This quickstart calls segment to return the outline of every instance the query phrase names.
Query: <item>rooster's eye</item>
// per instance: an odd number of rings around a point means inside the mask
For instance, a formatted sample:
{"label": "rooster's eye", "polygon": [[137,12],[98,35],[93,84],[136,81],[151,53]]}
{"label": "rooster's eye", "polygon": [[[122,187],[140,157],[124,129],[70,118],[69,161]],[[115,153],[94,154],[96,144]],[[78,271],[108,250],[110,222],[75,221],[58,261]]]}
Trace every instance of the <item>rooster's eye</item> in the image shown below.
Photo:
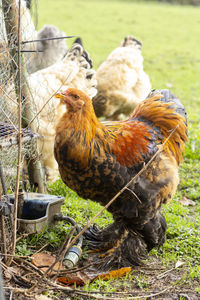
{"label": "rooster's eye", "polygon": [[74,100],[75,99],[78,99],[80,97],[77,95],[73,95]]}

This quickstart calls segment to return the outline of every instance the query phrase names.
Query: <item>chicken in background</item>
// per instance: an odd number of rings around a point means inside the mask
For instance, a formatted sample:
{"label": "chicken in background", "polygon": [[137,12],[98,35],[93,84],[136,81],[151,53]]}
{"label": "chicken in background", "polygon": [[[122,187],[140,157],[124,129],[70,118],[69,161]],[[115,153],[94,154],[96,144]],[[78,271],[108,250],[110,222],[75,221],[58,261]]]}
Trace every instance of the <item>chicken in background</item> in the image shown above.
{"label": "chicken in background", "polygon": [[114,223],[101,230],[96,226],[90,228],[84,233],[89,248],[105,252],[100,261],[100,266],[104,268],[115,268],[139,265],[149,250],[164,243],[166,230],[166,222],[161,210],[161,205],[170,201],[176,191],[179,180],[178,169],[184,149],[184,144],[187,140],[187,126],[186,113],[184,107],[177,98],[168,90],[156,90],[151,93],[148,98],[138,105],[130,118],[124,121],[114,121],[100,122],[95,115],[91,99],[82,91],[72,88],[56,95],[61,101],[61,106],[66,106],[67,110],[58,123],[56,130],[55,147],[55,156],[59,166],[59,172],[64,183],[69,187],[77,192],[82,198],[94,200],[105,206],[120,190],[130,183],[125,189],[107,209],[113,214]]}
{"label": "chicken in background", "polygon": [[147,97],[151,90],[151,84],[148,76],[143,69],[143,59],[141,51],[142,47],[142,43],[133,37],[128,35],[124,40],[119,47],[112,51],[106,60],[101,64],[97,70],[97,88],[98,92],[96,96],[94,97],[93,102],[94,107],[97,117],[104,117],[105,119],[116,120],[122,119],[130,115],[135,107],[143,100]]}
{"label": "chicken in background", "polygon": [[[85,57],[85,58],[89,64],[91,68],[93,68],[93,64],[91,59],[87,51],[84,51],[83,53],[83,57]],[[79,44],[80,45],[84,48],[82,40],[80,37],[77,37],[74,42],[75,43]]]}
{"label": "chicken in background", "polygon": [[[27,54],[28,56],[26,66],[27,64],[27,69],[28,73],[32,73],[37,71],[38,70],[42,69],[54,64],[55,63],[60,60],[66,55],[67,51],[67,47],[66,40],[64,39],[55,39],[53,40],[42,40],[38,42],[36,42],[34,48],[36,52],[34,53]],[[37,40],[44,39],[62,37],[66,36],[65,32],[61,31],[56,27],[52,25],[44,25],[42,29],[38,32],[36,38]]]}
{"label": "chicken in background", "polygon": [[[96,78],[94,70],[91,67],[91,61],[87,52],[79,44],[75,43],[64,58],[60,61],[47,68],[38,71],[30,75],[27,79],[32,94],[33,102],[34,114],[37,114],[42,108],[42,110],[38,116],[38,129],[37,131],[40,136],[37,143],[40,156],[41,162],[45,170],[47,180],[52,182],[58,179],[58,168],[57,163],[54,157],[54,148],[55,130],[57,122],[61,117],[65,111],[65,109],[59,105],[60,101],[51,96],[60,89],[62,90],[71,87],[81,89],[92,97],[96,95]],[[45,108],[43,107],[46,102]]]}

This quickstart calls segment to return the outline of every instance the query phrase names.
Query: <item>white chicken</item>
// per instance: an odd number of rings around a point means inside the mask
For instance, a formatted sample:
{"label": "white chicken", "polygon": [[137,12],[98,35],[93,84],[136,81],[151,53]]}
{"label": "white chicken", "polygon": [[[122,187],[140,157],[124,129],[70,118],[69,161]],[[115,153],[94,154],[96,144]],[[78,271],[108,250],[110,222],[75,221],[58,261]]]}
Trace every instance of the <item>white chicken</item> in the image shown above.
{"label": "white chicken", "polygon": [[[38,116],[38,132],[40,136],[38,140],[38,148],[42,164],[45,169],[47,181],[55,181],[58,177],[58,168],[57,163],[54,157],[54,148],[55,128],[57,122],[65,111],[65,106],[61,107],[59,99],[52,97],[58,90],[65,90],[70,87],[72,87],[80,89],[87,93],[91,98],[95,96],[96,92],[96,73],[91,67],[91,61],[87,53],[80,44],[74,44],[67,54],[64,59],[47,68],[38,71],[32,74],[28,78],[28,82],[33,98],[34,110],[34,114],[36,114],[43,108],[41,112]],[[45,103],[47,103],[44,108],[43,107]]]}
{"label": "white chicken", "polygon": [[143,59],[141,51],[142,43],[133,37],[129,36],[124,39],[119,48],[118,46],[99,67],[96,74],[97,80],[97,87],[98,93],[93,99],[93,103],[95,110],[97,116],[112,120],[117,120],[129,115],[137,105],[140,102],[146,98],[151,89],[150,79],[143,69]]}

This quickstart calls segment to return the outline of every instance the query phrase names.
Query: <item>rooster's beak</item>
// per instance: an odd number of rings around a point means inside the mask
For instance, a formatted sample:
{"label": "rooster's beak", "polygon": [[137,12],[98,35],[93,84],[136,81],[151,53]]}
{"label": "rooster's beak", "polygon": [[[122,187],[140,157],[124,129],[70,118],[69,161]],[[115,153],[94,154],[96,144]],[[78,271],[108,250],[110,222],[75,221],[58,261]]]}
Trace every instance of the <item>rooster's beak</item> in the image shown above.
{"label": "rooster's beak", "polygon": [[56,93],[55,96],[57,98],[63,99],[65,95],[64,94],[60,92],[61,93]]}

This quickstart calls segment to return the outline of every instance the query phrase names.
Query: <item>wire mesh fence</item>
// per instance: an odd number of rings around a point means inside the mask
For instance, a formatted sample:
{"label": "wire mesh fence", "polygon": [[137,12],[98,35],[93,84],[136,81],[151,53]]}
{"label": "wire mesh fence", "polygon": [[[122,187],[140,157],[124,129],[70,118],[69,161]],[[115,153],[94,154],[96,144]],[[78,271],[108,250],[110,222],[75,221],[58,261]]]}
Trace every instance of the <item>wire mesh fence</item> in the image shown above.
{"label": "wire mesh fence", "polygon": [[[28,7],[30,3],[23,0],[19,1],[11,0],[1,0],[0,3],[0,178],[1,201],[0,206],[0,250],[4,259],[8,253],[12,255],[16,240],[16,208],[17,204],[10,203],[8,194],[15,194],[17,198],[20,181],[22,181],[26,189],[30,190],[33,186],[29,185],[30,179],[30,174],[27,181],[27,175],[30,166],[32,170],[32,183],[38,182],[38,174],[41,175],[39,156],[36,145],[36,138],[38,135],[32,132],[37,132],[39,125],[38,117],[35,116],[37,110],[31,90],[28,83],[29,79],[28,77],[31,72],[31,67],[37,59],[38,50],[36,43],[25,43],[36,39],[38,34],[33,21],[30,10]],[[44,183],[41,176],[37,185],[37,191],[44,191],[43,187]],[[36,7],[37,1],[32,1],[32,7]],[[30,122],[34,117],[34,121]]]}
{"label": "wire mesh fence", "polygon": [[[6,147],[1,147],[1,162],[4,174],[6,185],[11,192],[14,192],[15,187],[13,186],[16,179],[17,155],[18,147],[14,141],[19,133],[20,128],[19,124],[24,122],[25,127],[28,121],[28,117],[30,112],[30,105],[28,97],[28,93],[24,92],[24,88],[26,87],[25,72],[22,72],[23,64],[21,57],[21,52],[19,56],[18,42],[29,39],[34,39],[36,32],[29,9],[26,6],[26,2],[22,0],[20,9],[21,13],[19,15],[19,2],[5,0],[1,1],[0,24],[1,22],[0,30],[1,28],[0,69],[1,79],[0,86],[0,119],[2,130],[4,130],[0,138],[2,143],[4,143],[10,139],[14,139],[12,143]],[[23,155],[22,158],[26,157],[27,145],[23,143],[22,150]],[[27,55],[24,59],[24,67],[31,58]],[[19,102],[22,106],[20,116],[18,112],[19,106]],[[19,39],[19,27],[21,38]],[[36,46],[32,45],[32,49]],[[23,164],[21,164],[21,172]],[[21,26],[18,26],[20,21]]]}
{"label": "wire mesh fence", "polygon": [[[45,193],[45,184],[44,173],[47,180],[52,181],[58,179],[58,167],[54,157],[54,143],[56,123],[66,111],[66,107],[59,105],[61,101],[54,96],[60,89],[64,90],[70,87],[81,89],[93,97],[96,93],[96,79],[89,55],[79,43],[75,43],[68,52],[66,39],[74,36],[68,36],[53,25],[45,25],[41,30],[37,31],[32,18],[30,10],[25,0],[0,0],[0,161],[1,169],[0,176],[2,196],[2,202],[8,202],[7,194],[15,193],[14,211],[9,212],[13,215],[11,224],[5,224],[5,209],[2,204],[2,215],[4,219],[2,223],[3,227],[1,231],[2,249],[5,249],[5,241],[10,239],[2,236],[10,232],[12,250],[11,257],[14,253],[17,227],[17,211],[18,195],[20,182],[29,190]],[[37,7],[37,2],[32,0],[31,7]]]}
{"label": "wire mesh fence", "polygon": [[[49,163],[51,169],[57,169],[57,166],[53,158],[53,151],[52,147],[54,136],[54,126],[58,101],[54,99],[49,100],[55,92],[61,86],[59,81],[52,85],[51,77],[53,77],[51,70],[47,73],[35,72],[39,70],[45,69],[63,58],[67,52],[67,45],[65,40],[66,34],[52,25],[46,25],[39,31],[37,31],[33,21],[29,7],[30,1],[23,0],[15,2],[15,0],[2,0],[1,5],[1,16],[0,24],[1,36],[0,77],[1,81],[0,90],[0,103],[1,107],[0,114],[0,121],[6,121],[17,127],[19,123],[19,116],[18,112],[19,106],[19,98],[21,98],[21,110],[22,126],[31,128],[33,132],[38,132],[40,136],[37,149],[34,144],[32,148],[32,160],[35,162],[37,157],[41,158],[44,166],[46,165],[46,161],[51,157]],[[37,1],[31,1],[31,6],[32,10],[37,8]],[[51,141],[51,148],[49,148],[46,135]],[[55,175],[50,176],[50,180],[58,175],[57,171]],[[10,155],[16,158],[16,152]],[[48,165],[45,170],[48,177]],[[10,148],[7,152],[13,152],[14,150]],[[37,116],[38,112],[42,110],[43,107],[43,111]],[[39,184],[34,182],[37,189]],[[35,20],[38,16],[35,12]],[[20,46],[20,58],[19,55],[19,44]],[[35,165],[35,169],[40,167]],[[40,186],[39,190],[44,190]],[[19,11],[19,4],[20,6],[20,14]]]}
{"label": "wire mesh fence", "polygon": [[[41,193],[45,193],[45,179],[51,181],[58,179],[58,167],[54,157],[54,140],[57,120],[66,112],[66,108],[59,105],[61,101],[54,96],[60,89],[64,90],[71,86],[82,89],[92,97],[96,92],[96,79],[89,56],[80,43],[75,43],[68,52],[65,39],[74,36],[68,36],[53,25],[46,25],[38,32],[35,26],[30,9],[30,0],[0,0],[0,256],[9,267],[13,260],[16,246],[17,220],[22,221],[20,212],[22,206],[20,202],[22,198],[21,185],[25,191],[35,191]],[[31,8],[37,8],[37,1],[31,0]]]}

